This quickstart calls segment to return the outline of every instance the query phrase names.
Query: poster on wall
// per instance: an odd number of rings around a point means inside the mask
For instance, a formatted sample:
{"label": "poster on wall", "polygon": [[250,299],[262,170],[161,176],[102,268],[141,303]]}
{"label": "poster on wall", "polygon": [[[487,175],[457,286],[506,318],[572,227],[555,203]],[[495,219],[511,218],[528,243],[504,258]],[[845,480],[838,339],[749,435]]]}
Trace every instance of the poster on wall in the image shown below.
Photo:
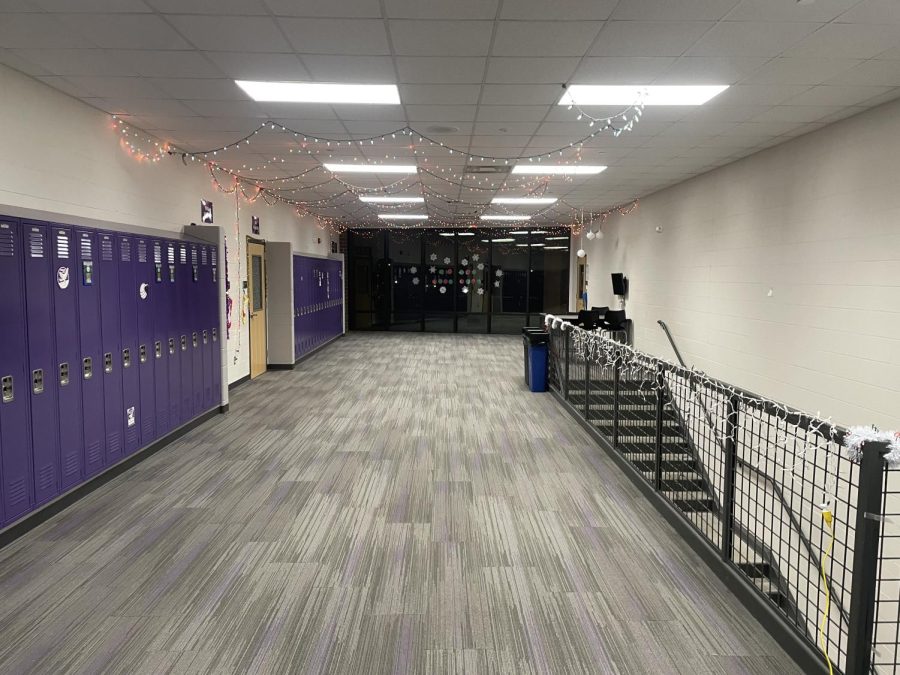
{"label": "poster on wall", "polygon": [[251,224],[252,234],[256,235],[260,234],[260,221],[258,216],[251,216]]}
{"label": "poster on wall", "polygon": [[212,224],[213,222],[213,204],[210,200],[201,199],[201,223]]}
{"label": "poster on wall", "polygon": [[335,255],[338,251],[338,245],[336,241],[332,241],[331,244],[331,252]]}

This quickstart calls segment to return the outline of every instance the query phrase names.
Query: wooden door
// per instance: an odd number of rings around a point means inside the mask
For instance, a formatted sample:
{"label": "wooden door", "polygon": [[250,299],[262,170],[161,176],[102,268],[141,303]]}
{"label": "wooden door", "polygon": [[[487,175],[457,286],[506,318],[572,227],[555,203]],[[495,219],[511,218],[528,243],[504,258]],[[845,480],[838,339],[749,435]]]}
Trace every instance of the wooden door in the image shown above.
{"label": "wooden door", "polygon": [[265,245],[248,241],[247,249],[248,261],[248,291],[250,307],[250,378],[254,378],[265,372],[267,368],[267,337],[266,300]]}

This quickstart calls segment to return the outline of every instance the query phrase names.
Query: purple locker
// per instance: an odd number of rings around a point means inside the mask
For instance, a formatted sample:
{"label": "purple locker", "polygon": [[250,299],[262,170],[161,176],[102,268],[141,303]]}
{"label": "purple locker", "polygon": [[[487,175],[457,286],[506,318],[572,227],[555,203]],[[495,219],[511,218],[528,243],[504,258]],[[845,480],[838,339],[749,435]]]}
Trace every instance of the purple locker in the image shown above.
{"label": "purple locker", "polygon": [[178,310],[178,338],[181,357],[180,366],[180,376],[181,380],[180,391],[180,419],[183,424],[193,418],[193,363],[191,341],[191,294],[193,286],[191,267],[189,260],[189,247],[187,243],[179,242],[177,249],[176,299]]}
{"label": "purple locker", "polygon": [[213,354],[212,329],[215,324],[215,286],[211,262],[211,256],[212,246],[202,245],[200,249],[200,301],[199,314],[201,318],[201,345],[203,378],[202,379],[202,396],[201,409],[205,411],[211,409],[215,404],[213,393]]}
{"label": "purple locker", "polygon": [[188,306],[189,350],[191,357],[193,374],[191,383],[192,397],[192,416],[196,416],[205,410],[204,405],[204,392],[203,349],[202,332],[205,324],[204,317],[204,309],[203,286],[201,276],[201,246],[197,244],[191,244],[189,248],[190,266],[190,282],[188,294]]}
{"label": "purple locker", "polygon": [[123,391],[123,404],[120,413],[122,418],[124,441],[124,454],[130,454],[141,448],[141,423],[138,325],[138,283],[136,279],[136,240],[133,235],[118,234],[117,238],[118,281],[120,313],[121,351],[116,356],[119,360]]}
{"label": "purple locker", "polygon": [[103,358],[101,323],[98,259],[99,255],[97,232],[92,230],[76,230],[78,268],[76,273],[79,317],[78,322],[81,358],[78,368],[81,381],[82,395],[84,442],[84,477],[92,476],[103,468],[106,437],[105,414],[105,399],[102,364]]}
{"label": "purple locker", "polygon": [[212,246],[210,252],[210,256],[212,279],[212,288],[210,292],[213,304],[211,311],[212,324],[211,329],[212,361],[212,380],[213,406],[221,405],[222,397],[221,393],[222,381],[222,365],[221,350],[225,342],[225,336],[220,335],[220,306],[219,283],[219,251],[218,246]]}
{"label": "purple locker", "polygon": [[299,268],[299,257],[295,255],[292,258],[292,277],[293,299],[294,346],[294,354],[295,360],[301,355],[300,344],[301,337],[300,334],[300,309]]}
{"label": "purple locker", "polygon": [[154,336],[155,330],[153,306],[156,300],[154,291],[155,277],[153,242],[145,238],[136,238],[135,288],[137,311],[138,348],[137,357],[140,387],[139,408],[141,446],[146,446],[158,437],[156,430],[156,398]]}
{"label": "purple locker", "polygon": [[0,511],[1,522],[11,522],[29,510],[33,502],[30,418],[30,380],[27,370],[26,316],[24,298],[23,248],[19,236],[20,225],[17,220],[0,218],[0,286],[4,290],[0,295],[0,314],[3,318],[4,328],[0,332],[0,475],[3,507]]}
{"label": "purple locker", "polygon": [[102,353],[100,367],[96,372],[101,373],[104,381],[105,427],[105,453],[104,462],[107,467],[122,458],[124,443],[123,383],[121,372],[121,322],[118,263],[116,253],[115,236],[111,233],[99,232],[98,237],[97,283],[99,287],[101,318],[101,347]]}
{"label": "purple locker", "polygon": [[42,504],[56,496],[60,487],[58,392],[56,381],[56,362],[54,348],[53,293],[51,289],[51,251],[48,225],[23,221],[21,229],[24,253],[26,316],[31,393],[31,415],[34,495],[35,505]]}
{"label": "purple locker", "polygon": [[54,225],[52,229],[52,263],[51,272],[55,321],[56,376],[58,385],[59,423],[58,436],[60,451],[60,488],[65,490],[80,482],[83,476],[84,441],[83,424],[80,335],[72,329],[79,325],[79,312],[77,300],[78,272],[75,262],[76,248],[74,233],[71,228]]}
{"label": "purple locker", "polygon": [[179,324],[180,312],[178,300],[178,267],[177,263],[178,251],[178,242],[168,241],[166,245],[165,264],[167,277],[166,282],[168,289],[167,306],[160,311],[164,314],[164,322],[167,334],[165,349],[167,349],[169,390],[169,420],[170,430],[177,428],[183,421],[181,413],[181,365],[180,328]]}

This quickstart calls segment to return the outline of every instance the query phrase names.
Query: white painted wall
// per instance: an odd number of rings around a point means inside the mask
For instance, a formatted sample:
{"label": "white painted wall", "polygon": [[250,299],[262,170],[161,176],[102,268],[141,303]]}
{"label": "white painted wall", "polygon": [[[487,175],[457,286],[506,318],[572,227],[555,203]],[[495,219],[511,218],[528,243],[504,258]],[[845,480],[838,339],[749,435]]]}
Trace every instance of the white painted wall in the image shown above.
{"label": "white painted wall", "polygon": [[712,375],[802,409],[832,417],[839,424],[876,424],[883,428],[900,428],[900,101],[891,102],[641,199],[637,212],[608,220],[603,241],[582,241],[588,254],[589,304],[597,306],[612,304],[610,272],[624,272],[631,282],[627,310],[634,322],[636,348],[674,360],[674,355],[656,321],[666,320],[686,361]]}
{"label": "white painted wall", "polygon": [[175,157],[155,164],[137,162],[121,148],[109,116],[16,71],[0,67],[0,214],[16,215],[27,211],[36,217],[56,217],[60,222],[94,225],[100,224],[132,226],[177,232],[190,223],[199,221],[199,202],[202,197],[214,201],[215,223],[223,227],[227,236],[229,273],[234,304],[228,362],[229,383],[249,374],[248,328],[245,315],[239,316],[240,291],[246,278],[245,237],[250,234],[251,215],[261,217],[261,238],[289,242],[295,252],[329,254],[333,237],[318,227],[313,219],[300,219],[291,209],[281,206],[270,207],[259,201],[252,204],[217,191],[204,167],[197,164],[184,165]]}

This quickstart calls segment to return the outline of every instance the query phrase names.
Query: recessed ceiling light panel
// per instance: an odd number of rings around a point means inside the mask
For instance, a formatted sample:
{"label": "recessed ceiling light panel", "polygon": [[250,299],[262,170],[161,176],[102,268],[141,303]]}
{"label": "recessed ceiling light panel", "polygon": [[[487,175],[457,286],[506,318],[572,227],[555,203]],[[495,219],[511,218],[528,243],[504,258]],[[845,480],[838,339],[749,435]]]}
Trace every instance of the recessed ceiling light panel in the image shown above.
{"label": "recessed ceiling light panel", "polygon": [[427,214],[378,214],[378,219],[389,220],[424,220],[428,218]]}
{"label": "recessed ceiling light panel", "polygon": [[554,197],[496,197],[492,199],[492,203],[497,204],[533,205],[547,205],[555,203],[558,199]]}
{"label": "recessed ceiling light panel", "polygon": [[726,89],[729,85],[688,85],[684,86],[674,85],[651,86],[637,85],[570,85],[559,101],[559,105],[597,106],[604,105],[629,106],[641,102],[644,106],[663,105],[702,105]]}
{"label": "recessed ceiling light panel", "polygon": [[391,173],[414,174],[418,171],[416,165],[387,165],[365,164],[346,164],[324,163],[324,168],[334,173],[344,172],[351,173]]}
{"label": "recessed ceiling light panel", "polygon": [[364,104],[397,105],[401,103],[397,86],[393,84],[382,85],[305,82],[274,82],[235,80],[236,84],[254,100],[268,102],[323,103],[338,104]]}
{"label": "recessed ceiling light panel", "polygon": [[401,204],[406,203],[424,203],[424,197],[414,196],[385,196],[363,195],[359,197],[360,201],[367,203]]}
{"label": "recessed ceiling light panel", "polygon": [[531,215],[518,215],[496,214],[484,214],[480,216],[480,220],[507,221],[526,221],[531,219]]}
{"label": "recessed ceiling light panel", "polygon": [[605,170],[608,167],[601,165],[550,165],[528,164],[528,165],[517,164],[512,169],[511,173],[516,174],[547,175],[574,175],[597,174]]}

